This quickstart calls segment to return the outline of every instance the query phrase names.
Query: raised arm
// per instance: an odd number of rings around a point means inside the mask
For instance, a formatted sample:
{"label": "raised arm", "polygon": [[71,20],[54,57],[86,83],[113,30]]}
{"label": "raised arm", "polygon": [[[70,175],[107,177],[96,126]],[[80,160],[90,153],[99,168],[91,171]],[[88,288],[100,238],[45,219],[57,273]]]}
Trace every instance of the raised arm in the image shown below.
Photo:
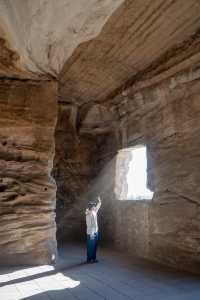
{"label": "raised arm", "polygon": [[96,211],[97,213],[99,209],[100,209],[101,205],[101,200],[99,196],[98,198],[98,202],[95,209]]}

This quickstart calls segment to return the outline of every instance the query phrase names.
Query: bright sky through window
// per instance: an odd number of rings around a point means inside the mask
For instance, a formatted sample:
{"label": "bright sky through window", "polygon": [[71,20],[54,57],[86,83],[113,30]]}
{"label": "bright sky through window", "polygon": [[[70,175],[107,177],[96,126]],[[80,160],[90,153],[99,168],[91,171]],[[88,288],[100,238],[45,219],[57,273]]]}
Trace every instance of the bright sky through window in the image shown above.
{"label": "bright sky through window", "polygon": [[146,150],[146,146],[142,146],[131,150],[132,154],[132,159],[129,164],[129,169],[127,174],[127,178],[128,190],[127,198],[131,200],[152,199],[153,195],[153,191],[152,193],[147,187],[147,165]]}

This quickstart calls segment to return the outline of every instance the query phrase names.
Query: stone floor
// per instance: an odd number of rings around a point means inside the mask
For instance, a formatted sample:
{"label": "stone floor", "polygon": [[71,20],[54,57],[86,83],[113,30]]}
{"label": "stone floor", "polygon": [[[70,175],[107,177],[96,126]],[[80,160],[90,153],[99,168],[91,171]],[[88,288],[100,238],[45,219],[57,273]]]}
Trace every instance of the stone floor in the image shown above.
{"label": "stone floor", "polygon": [[100,262],[97,264],[92,264],[88,265],[84,264],[84,257],[85,251],[83,247],[70,245],[60,252],[61,257],[56,267],[48,266],[42,266],[25,268],[0,268],[0,300],[16,300],[20,299],[41,300],[47,300],[51,299],[60,300],[73,300],[77,299],[92,300],[109,299],[120,300],[124,299],[143,300],[200,300],[200,277],[196,277],[188,274],[180,273],[176,273],[166,269],[140,261],[132,259],[124,255],[106,250],[100,250],[99,255]]}

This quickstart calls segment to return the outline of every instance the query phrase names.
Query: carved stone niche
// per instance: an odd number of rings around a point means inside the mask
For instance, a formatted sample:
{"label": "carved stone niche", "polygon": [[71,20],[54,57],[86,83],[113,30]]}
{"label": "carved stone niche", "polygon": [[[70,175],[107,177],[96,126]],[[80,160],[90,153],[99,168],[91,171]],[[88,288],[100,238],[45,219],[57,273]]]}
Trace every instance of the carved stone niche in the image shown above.
{"label": "carved stone niche", "polygon": [[81,119],[81,123],[80,134],[104,134],[111,131],[114,128],[115,124],[115,117],[113,113],[113,112],[103,105],[95,104],[90,107],[85,109],[85,112],[83,109],[83,113],[80,114]]}

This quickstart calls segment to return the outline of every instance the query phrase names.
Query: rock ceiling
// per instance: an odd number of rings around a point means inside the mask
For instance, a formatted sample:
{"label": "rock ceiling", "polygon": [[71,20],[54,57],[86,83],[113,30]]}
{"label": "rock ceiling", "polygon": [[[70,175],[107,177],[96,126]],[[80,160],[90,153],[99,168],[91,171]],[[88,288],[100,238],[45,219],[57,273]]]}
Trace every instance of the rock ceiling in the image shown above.
{"label": "rock ceiling", "polygon": [[[65,61],[70,57],[74,49],[81,43],[91,39],[97,35],[109,17],[113,12],[124,0],[61,0],[57,1],[53,0],[38,0],[34,1],[30,0],[0,0],[0,36],[6,40],[12,50],[18,53],[20,59],[19,66],[22,70],[34,72],[40,74],[50,74],[56,77],[61,70]],[[2,46],[0,57],[6,54]]]}
{"label": "rock ceiling", "polygon": [[93,101],[97,102],[104,101],[114,95],[122,88],[143,78],[150,78],[167,70],[199,52],[200,4],[198,0],[147,0],[81,0],[77,1],[69,0],[61,0],[57,1],[51,0],[36,1],[26,0],[1,0],[0,5],[0,31],[1,35],[0,44],[0,76],[6,76],[28,78],[41,78],[47,76],[59,78],[61,101],[71,102],[79,104],[86,103]]}
{"label": "rock ceiling", "polygon": [[[159,64],[160,60],[167,62],[171,56],[178,55],[181,51],[183,41],[187,40],[196,33],[200,26],[200,2],[197,0],[186,1],[188,0],[160,0],[156,1],[146,0],[124,1],[124,3],[112,16],[108,21],[99,35],[93,40],[79,46],[65,65],[63,70],[61,79],[62,85],[61,89],[64,101],[74,101],[78,103],[93,101],[101,101],[110,97],[115,90],[120,87],[130,79],[139,78],[150,70],[154,70]],[[187,50],[199,52],[200,46],[197,47],[192,49],[184,49],[184,57],[181,56],[174,61],[169,61],[164,68],[168,69],[172,65],[188,56]]]}

